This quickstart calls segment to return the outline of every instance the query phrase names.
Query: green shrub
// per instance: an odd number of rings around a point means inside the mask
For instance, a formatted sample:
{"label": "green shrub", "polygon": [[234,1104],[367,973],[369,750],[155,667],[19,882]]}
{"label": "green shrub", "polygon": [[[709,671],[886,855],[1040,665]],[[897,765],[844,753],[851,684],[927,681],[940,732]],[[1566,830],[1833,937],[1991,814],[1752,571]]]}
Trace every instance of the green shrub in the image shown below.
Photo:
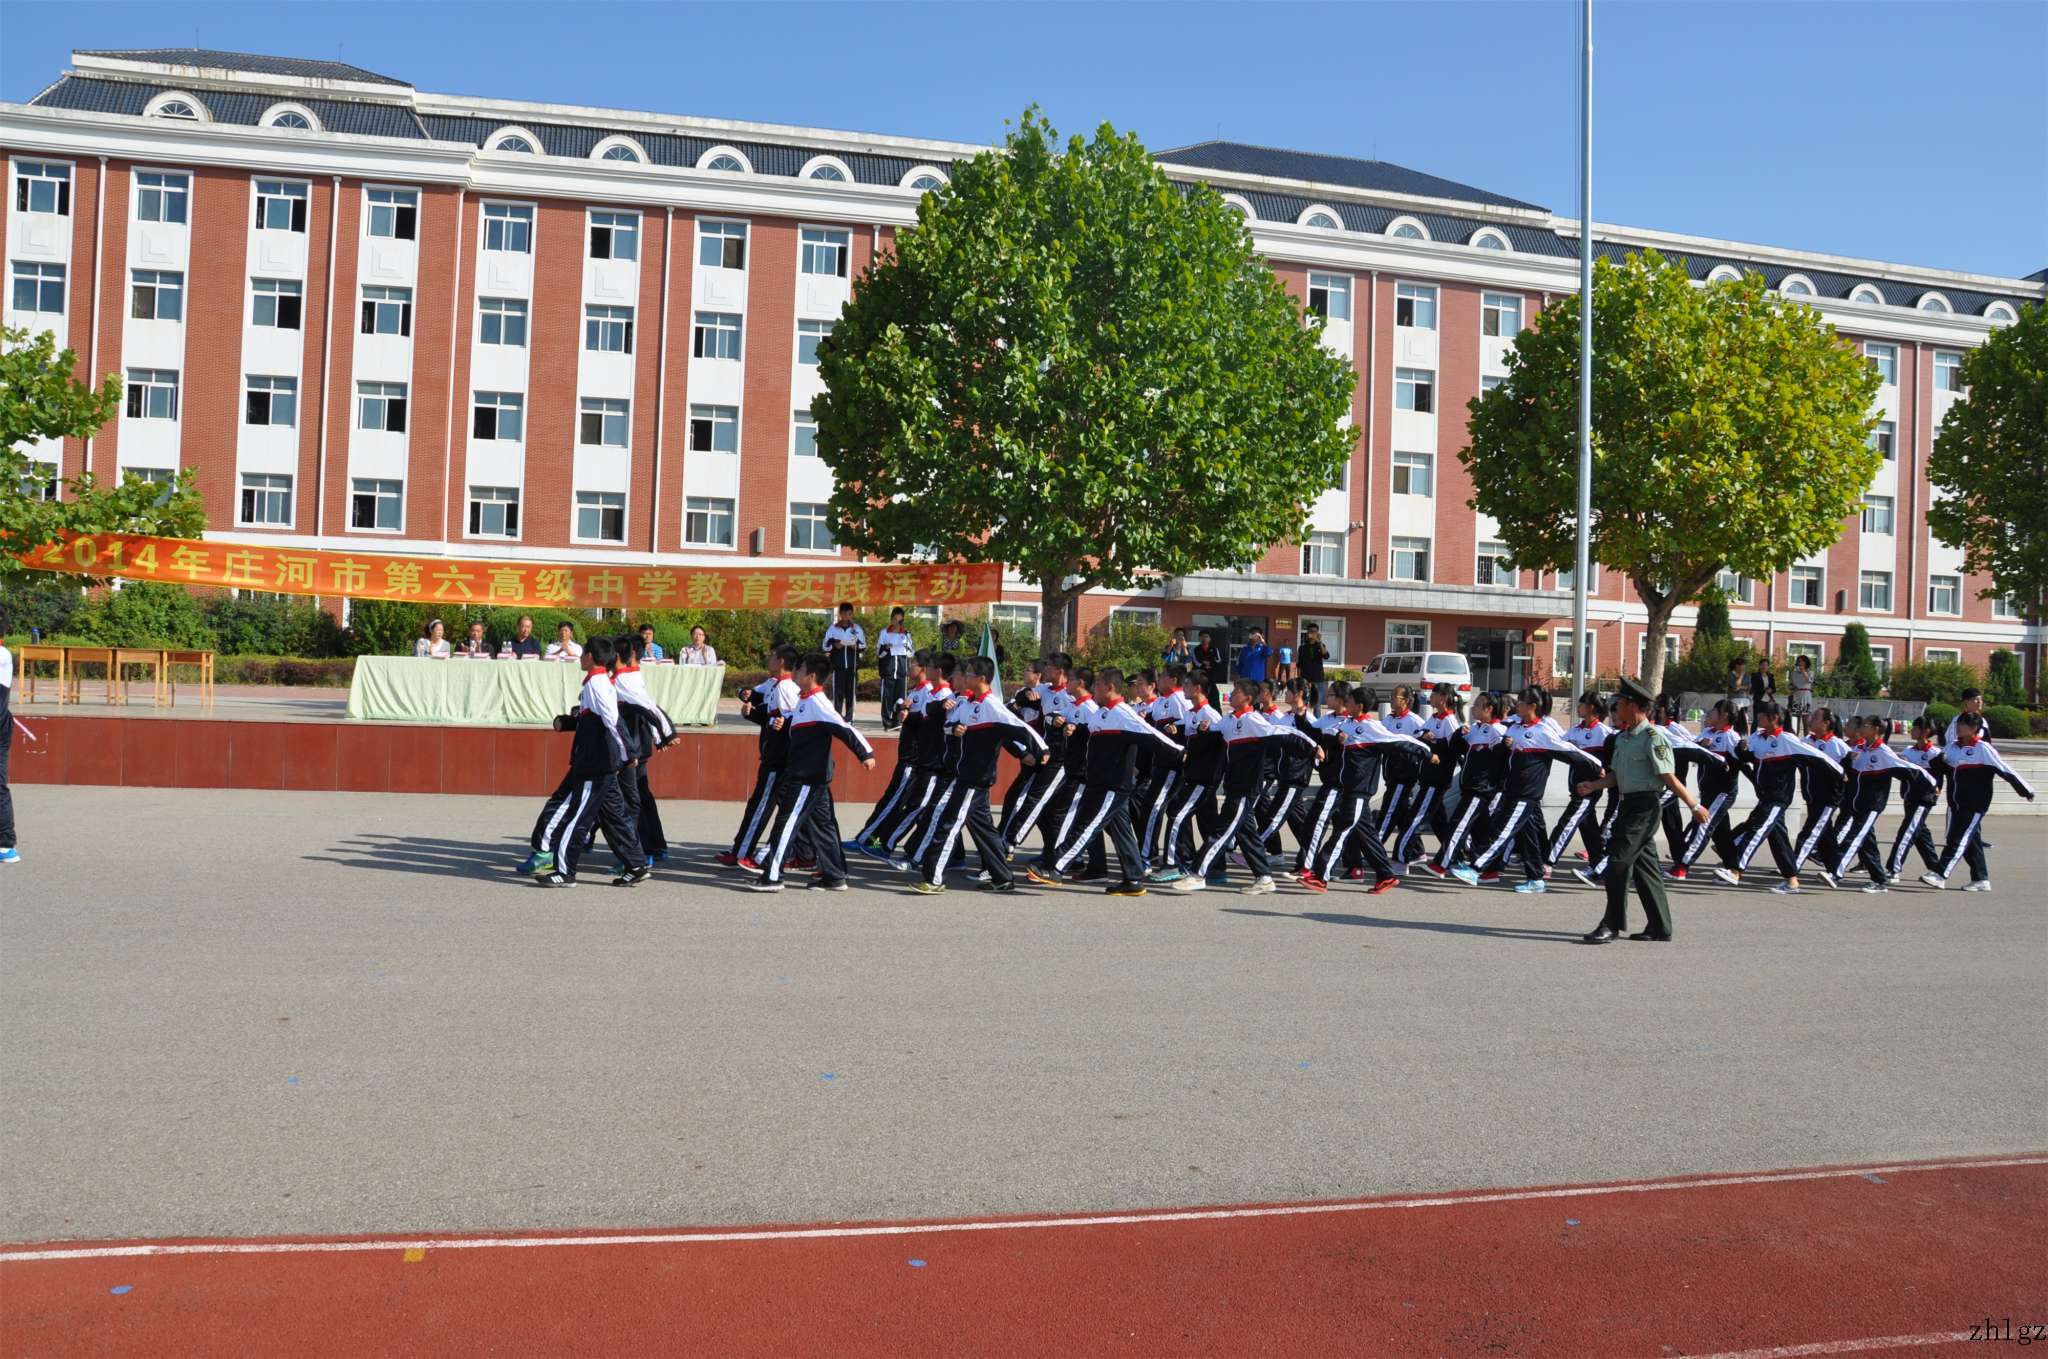
{"label": "green shrub", "polygon": [[95,592],[69,623],[70,630],[92,645],[183,648],[217,650],[217,639],[200,600],[182,586],[150,582],[132,582],[117,590]]}
{"label": "green shrub", "polygon": [[1093,670],[1114,666],[1128,675],[1145,668],[1159,666],[1163,653],[1171,640],[1171,632],[1158,625],[1118,623],[1113,625],[1105,623],[1090,631],[1076,657],[1077,663]]}
{"label": "green shrub", "polygon": [[1724,692],[1729,669],[1738,657],[1754,660],[1755,654],[1749,642],[1726,637],[1717,637],[1696,632],[1684,659],[1674,667],[1667,667],[1664,683],[1666,692],[1702,692],[1718,694]]}
{"label": "green shrub", "polygon": [[314,687],[348,687],[352,679],[354,658],[333,658],[311,659],[288,657],[245,655],[223,655],[216,660],[215,681],[220,684],[305,686]]}
{"label": "green shrub", "polygon": [[1926,705],[1925,714],[1933,725],[1938,735],[1946,732],[1949,723],[1953,721],[1960,711],[1958,707],[1944,702],[1930,701]]}
{"label": "green shrub", "polygon": [[1703,638],[1727,640],[1731,638],[1729,611],[1725,594],[1717,587],[1710,586],[1699,602],[1695,627],[1695,640]]}
{"label": "green shrub", "polygon": [[1860,623],[1851,622],[1845,629],[1835,664],[1828,671],[1830,696],[1865,698],[1876,697],[1881,686],[1880,677],[1870,650],[1867,628]]}
{"label": "green shrub", "polygon": [[1998,649],[1991,653],[1984,687],[1988,703],[2018,706],[2024,699],[2024,679],[2018,656],[2010,650]]}
{"label": "green shrub", "polygon": [[1986,706],[1984,713],[1990,736],[2001,739],[2020,739],[2029,736],[2031,726],[2027,713],[2017,707],[2008,705]]}
{"label": "green shrub", "polygon": [[2035,737],[2048,737],[2048,709],[2034,709],[2029,714],[2031,734]]}
{"label": "green shrub", "polygon": [[83,588],[70,578],[63,576],[36,576],[8,586],[0,594],[0,636],[29,636],[31,629],[39,629],[47,639],[66,630],[85,605],[86,597]]}
{"label": "green shrub", "polygon": [[1981,680],[1975,668],[1961,662],[1945,661],[1924,661],[1904,664],[1893,668],[1887,682],[1890,697],[1902,701],[1940,701],[1944,703],[1960,703],[1962,689],[1980,686]]}
{"label": "green shrub", "polygon": [[229,655],[328,657],[342,655],[342,633],[332,616],[307,597],[235,597],[223,594],[204,599],[201,605],[217,638],[219,652]]}

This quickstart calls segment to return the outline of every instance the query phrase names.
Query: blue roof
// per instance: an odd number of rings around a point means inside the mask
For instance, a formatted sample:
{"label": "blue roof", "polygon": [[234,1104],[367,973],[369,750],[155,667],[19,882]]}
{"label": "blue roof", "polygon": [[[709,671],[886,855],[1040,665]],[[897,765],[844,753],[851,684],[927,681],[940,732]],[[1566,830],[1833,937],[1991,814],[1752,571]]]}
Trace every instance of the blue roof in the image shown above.
{"label": "blue roof", "polygon": [[344,80],[410,88],[409,83],[341,62],[243,53],[201,48],[171,48],[167,49],[79,50],[75,55],[141,62],[211,68],[254,74],[314,79]]}
{"label": "blue roof", "polygon": [[1198,168],[1454,200],[1491,206],[1542,210],[1540,206],[1382,161],[1287,150],[1226,141],[1210,141],[1154,153],[1161,162]]}

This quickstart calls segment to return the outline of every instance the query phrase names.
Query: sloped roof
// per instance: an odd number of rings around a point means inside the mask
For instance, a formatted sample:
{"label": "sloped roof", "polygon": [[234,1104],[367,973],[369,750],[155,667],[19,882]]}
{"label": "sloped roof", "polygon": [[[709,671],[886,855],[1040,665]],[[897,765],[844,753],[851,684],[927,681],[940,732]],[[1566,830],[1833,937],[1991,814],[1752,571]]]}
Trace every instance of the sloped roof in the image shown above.
{"label": "sloped roof", "polygon": [[312,79],[344,80],[409,88],[411,83],[376,73],[343,62],[233,52],[199,48],[171,48],[165,49],[81,50],[74,54],[120,60],[211,68],[246,73]]}
{"label": "sloped roof", "polygon": [[1164,163],[1284,179],[1447,199],[1491,206],[1544,210],[1537,205],[1382,161],[1280,149],[1227,141],[1209,141],[1157,152],[1155,158]]}

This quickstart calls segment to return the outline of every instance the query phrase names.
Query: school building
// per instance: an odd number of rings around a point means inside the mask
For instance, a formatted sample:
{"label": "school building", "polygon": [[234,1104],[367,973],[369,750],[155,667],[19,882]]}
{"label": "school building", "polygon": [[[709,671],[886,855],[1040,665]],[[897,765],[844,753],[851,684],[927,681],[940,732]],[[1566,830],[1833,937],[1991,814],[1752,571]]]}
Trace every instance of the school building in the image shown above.
{"label": "school building", "polygon": [[[504,559],[786,565],[839,558],[824,509],[832,481],[814,446],[815,352],[861,271],[975,144],[440,94],[342,63],[179,49],[83,52],[28,104],[0,103],[7,325],[50,331],[81,354],[81,378],[125,375],[125,406],[93,439],[46,443],[36,457],[63,475],[166,477],[193,467],[219,541]],[[1361,434],[1344,482],[1318,498],[1307,543],[1276,546],[1250,568],[1167,578],[1150,592],[1088,596],[1073,621],[1084,630],[1113,616],[1267,634],[1284,646],[1314,619],[1342,663],[1360,666],[1382,651],[1453,650],[1473,657],[1483,684],[1572,670],[1569,578],[1512,569],[1459,461],[1466,401],[1500,377],[1517,329],[1577,282],[1578,223],[1539,206],[1383,162],[1209,141],[1157,153],[1170,176],[1210,183],[1244,214],[1259,248],[1360,373],[1352,421]],[[1882,470],[1835,545],[1769,580],[1726,579],[1737,635],[1828,662],[1848,621],[1866,623],[1881,664],[2019,649],[2034,670],[2044,629],[2015,603],[1977,598],[1982,582],[1926,530],[1926,461],[1967,349],[2043,297],[2048,271],[2017,280],[1621,227],[1595,226],[1605,252],[1655,247],[1704,281],[1750,270],[1814,306],[1882,370]],[[1600,573],[1586,661],[1595,670],[1639,665],[1644,613],[1623,579]],[[1016,581],[1003,614],[1036,625],[1037,591]]]}

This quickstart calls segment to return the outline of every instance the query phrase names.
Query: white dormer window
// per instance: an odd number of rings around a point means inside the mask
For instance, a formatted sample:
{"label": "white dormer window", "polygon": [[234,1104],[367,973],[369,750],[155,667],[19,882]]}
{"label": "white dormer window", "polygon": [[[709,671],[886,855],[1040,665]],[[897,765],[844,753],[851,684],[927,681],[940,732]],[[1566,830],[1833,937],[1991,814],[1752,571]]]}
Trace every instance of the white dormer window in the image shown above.
{"label": "white dormer window", "polygon": [[1426,241],[1431,239],[1425,227],[1416,218],[1403,216],[1395,218],[1388,226],[1385,234],[1391,238],[1411,240]]}
{"label": "white dormer window", "polygon": [[538,154],[539,139],[524,129],[515,127],[500,128],[486,140],[484,149],[504,151],[525,154]]}
{"label": "white dormer window", "polygon": [[1782,296],[1808,298],[1816,296],[1816,291],[1811,281],[1801,274],[1789,274],[1782,279],[1777,290]]}
{"label": "white dormer window", "polygon": [[146,107],[144,115],[177,120],[200,122],[211,122],[211,115],[204,105],[195,97],[180,91],[166,91],[153,98]]}
{"label": "white dormer window", "polygon": [[1506,252],[1512,249],[1504,234],[1492,228],[1482,228],[1474,232],[1467,244],[1480,249]]}
{"label": "white dormer window", "polygon": [[2015,324],[2018,318],[2015,309],[2003,301],[1990,303],[1984,310],[1983,315],[1989,321],[1996,324]]}
{"label": "white dormer window", "polygon": [[1946,297],[1938,292],[1927,292],[1917,302],[1917,310],[1927,313],[1944,314],[1952,314],[1953,308]]}
{"label": "white dormer window", "polygon": [[622,136],[613,136],[601,140],[592,151],[592,158],[600,161],[626,163],[645,163],[647,159],[641,147],[632,139]]}
{"label": "white dormer window", "polygon": [[902,181],[902,187],[922,192],[929,192],[944,188],[949,182],[943,172],[933,166],[918,166],[908,173]]}
{"label": "white dormer window", "polygon": [[719,146],[707,151],[699,160],[697,168],[703,170],[730,173],[752,173],[752,167],[745,157],[735,148],[728,146]]}
{"label": "white dormer window", "polygon": [[1298,220],[1298,224],[1325,230],[1342,230],[1342,221],[1334,210],[1321,206],[1311,206],[1302,213]]}
{"label": "white dormer window", "polygon": [[1709,284],[1738,281],[1742,274],[1735,266],[1723,264],[1714,267],[1710,272],[1707,278]]}
{"label": "white dormer window", "polygon": [[1248,221],[1258,220],[1258,216],[1249,201],[1238,195],[1232,194],[1224,194],[1222,198],[1225,207]]}
{"label": "white dormer window", "polygon": [[1883,305],[1885,300],[1879,289],[1872,285],[1862,284],[1853,289],[1849,299],[1853,305],[1876,306]]}
{"label": "white dormer window", "polygon": [[301,105],[293,104],[279,104],[266,111],[261,120],[261,124],[266,127],[305,131],[320,130],[319,123],[310,110]]}
{"label": "white dormer window", "polygon": [[831,182],[852,182],[853,176],[848,166],[838,158],[829,156],[819,156],[811,159],[803,168],[799,177],[803,179]]}

